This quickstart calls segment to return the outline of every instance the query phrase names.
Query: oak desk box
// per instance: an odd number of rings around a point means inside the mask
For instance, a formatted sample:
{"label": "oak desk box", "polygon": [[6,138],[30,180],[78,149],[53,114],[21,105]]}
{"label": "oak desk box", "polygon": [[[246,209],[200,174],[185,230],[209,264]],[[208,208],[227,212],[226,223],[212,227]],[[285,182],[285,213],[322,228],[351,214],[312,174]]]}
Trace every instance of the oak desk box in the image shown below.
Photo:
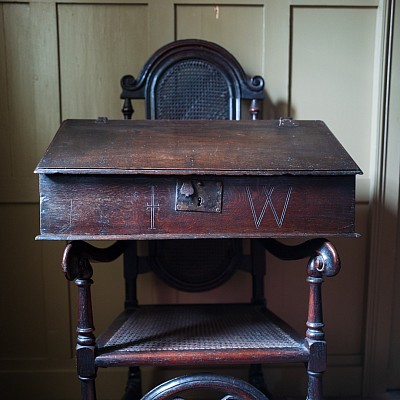
{"label": "oak desk box", "polygon": [[125,239],[227,237],[354,236],[355,176],[361,171],[322,121],[296,121],[289,124],[277,121],[122,121],[66,120],[62,125],[35,172],[40,174],[40,239],[58,240],[91,239]]}

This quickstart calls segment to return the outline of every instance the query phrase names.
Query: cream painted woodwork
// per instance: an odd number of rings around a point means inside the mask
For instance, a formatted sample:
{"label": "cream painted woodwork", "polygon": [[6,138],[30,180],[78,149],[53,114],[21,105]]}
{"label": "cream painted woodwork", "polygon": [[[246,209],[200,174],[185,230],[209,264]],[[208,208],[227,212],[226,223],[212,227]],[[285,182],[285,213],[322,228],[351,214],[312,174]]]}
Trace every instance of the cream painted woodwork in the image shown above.
{"label": "cream painted woodwork", "polygon": [[[377,9],[368,7],[363,8],[339,7],[332,8],[318,7],[293,7],[292,12],[292,30],[290,114],[297,119],[323,119],[363,170],[363,176],[357,177],[358,200],[367,200],[370,176],[371,141],[373,117],[372,113],[373,101],[375,36]],[[360,140],[364,140],[365,144],[360,147]],[[340,20],[340,29],[337,28]]]}
{"label": "cream painted woodwork", "polygon": [[[314,7],[292,7],[291,85],[290,102],[291,116],[300,119],[323,119],[362,168],[364,174],[357,178],[357,196],[358,200],[357,229],[362,235],[358,240],[334,241],[338,246],[344,268],[334,282],[326,282],[325,293],[326,302],[325,319],[329,327],[334,326],[334,337],[329,337],[329,351],[335,354],[362,354],[362,343],[359,339],[363,332],[363,315],[356,310],[362,309],[365,299],[363,295],[366,276],[366,255],[368,247],[368,228],[367,224],[368,212],[363,204],[368,201],[370,179],[371,143],[373,138],[372,117],[374,78],[374,58],[377,9],[370,7],[360,8],[342,7]],[[360,293],[350,303],[346,293]],[[337,310],[347,310],[342,314]],[[334,291],[329,290],[334,286]]]}
{"label": "cream painted woodwork", "polygon": [[[400,135],[393,134],[395,132],[400,132],[400,120],[399,116],[400,104],[400,78],[399,74],[394,73],[391,81],[389,110],[390,114],[388,123],[392,134],[389,138],[388,149],[389,153],[388,160],[390,164],[387,169],[391,171],[391,185],[392,189],[390,203],[394,218],[391,221],[394,236],[392,244],[395,252],[391,254],[395,260],[400,260],[400,225],[396,207],[400,201],[399,197],[400,169],[398,161],[400,150]],[[400,307],[400,292],[396,290],[395,283],[400,281],[400,268],[394,268],[393,290],[394,291],[393,302],[393,308],[391,311],[391,319],[393,322],[390,333],[389,366],[389,387],[395,387],[400,383],[400,365],[398,361],[398,356],[400,353],[400,342],[399,338],[400,326],[400,319],[397,314]],[[393,18],[395,18],[393,37],[398,41],[393,43],[392,54],[392,63],[391,67],[392,71],[400,71],[400,9],[397,5]]]}
{"label": "cream painted woodwork", "polygon": [[373,202],[370,236],[371,249],[369,274],[366,331],[365,340],[364,391],[368,393],[378,393],[388,388],[399,387],[400,377],[399,352],[399,331],[400,327],[398,317],[400,297],[397,285],[399,281],[399,257],[400,217],[399,213],[400,159],[399,79],[398,75],[400,40],[399,30],[400,18],[400,12],[397,1],[388,1],[382,8],[382,23],[379,29],[385,42],[381,56],[382,76],[379,100],[377,104],[379,111],[379,128],[376,179],[372,196]]}
{"label": "cream painted woodwork", "polygon": [[0,68],[1,74],[0,127],[1,147],[0,145],[1,187],[8,189],[0,191],[0,202],[37,202],[36,179],[32,176],[32,172],[39,158],[47,146],[59,124],[59,105],[56,20],[55,8],[46,4],[36,3],[0,3],[2,29],[0,35]]}
{"label": "cream painted woodwork", "polygon": [[[95,118],[99,116],[105,116],[115,119],[121,119],[121,105],[119,99],[120,90],[119,79],[129,71],[137,71],[141,68],[142,60],[148,53],[148,37],[145,33],[148,29],[148,6],[141,4],[118,4],[114,5],[102,4],[58,4],[59,41],[61,112],[62,120],[72,118]],[[138,118],[143,118],[143,113],[138,113]]]}
{"label": "cream painted woodwork", "polygon": [[[189,5],[188,4],[182,5],[176,4],[176,39],[193,38],[199,38],[216,42],[224,47],[233,54],[237,55],[237,59],[241,64],[248,75],[253,76],[259,74],[263,71],[264,64],[263,9],[263,5],[261,4],[250,6],[248,4],[226,5],[203,4]],[[248,29],[250,21],[253,29]]]}
{"label": "cream painted woodwork", "polygon": [[[0,232],[3,273],[0,292],[1,342],[0,392],[8,399],[36,398],[57,400],[79,398],[79,384],[74,371],[75,310],[76,288],[65,281],[59,267],[64,243],[35,241],[39,216],[37,178],[32,172],[61,121],[68,118],[122,118],[119,79],[125,74],[137,75],[144,62],[157,48],[175,39],[200,38],[217,42],[234,54],[249,75],[262,75],[266,82],[265,118],[289,116],[299,119],[323,119],[365,172],[357,180],[356,229],[363,235],[358,239],[335,239],[343,264],[342,273],[324,283],[324,312],[329,355],[324,385],[326,396],[353,396],[380,393],[388,388],[400,387],[399,319],[395,318],[400,306],[400,293],[394,285],[399,279],[399,174],[400,170],[399,77],[390,72],[399,70],[399,7],[393,8],[394,0],[220,0],[174,0],[26,1],[0,0],[0,215],[3,227]],[[269,257],[266,287],[269,306],[301,331],[305,330],[307,291],[304,262],[286,264]],[[96,332],[101,331],[122,307],[123,291],[121,262],[95,266],[93,292]],[[265,372],[271,392],[292,396],[305,394],[305,376],[303,366],[265,366]],[[139,280],[139,297],[142,302],[197,302],[205,295],[182,293],[168,289],[150,273]],[[120,398],[125,384],[126,369],[99,370],[97,383],[99,400]],[[250,296],[249,280],[239,272],[228,284],[207,294],[206,300],[247,300]],[[146,368],[144,374],[147,389],[161,380],[184,371]],[[143,104],[136,103],[134,118],[144,118]],[[227,373],[245,377],[245,369],[233,367]],[[387,46],[390,36],[394,41],[392,53]],[[144,242],[139,251],[146,251]]]}

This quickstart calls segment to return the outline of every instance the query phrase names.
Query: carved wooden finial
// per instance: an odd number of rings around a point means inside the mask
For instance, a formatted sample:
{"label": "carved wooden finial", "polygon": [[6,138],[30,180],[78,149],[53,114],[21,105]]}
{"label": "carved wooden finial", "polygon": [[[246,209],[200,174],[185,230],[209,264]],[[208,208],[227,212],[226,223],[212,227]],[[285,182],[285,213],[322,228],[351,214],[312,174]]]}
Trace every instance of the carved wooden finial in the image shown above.
{"label": "carved wooden finial", "polygon": [[252,120],[256,120],[259,119],[259,115],[261,110],[259,100],[255,99],[252,99],[249,109],[249,111]]}
{"label": "carved wooden finial", "polygon": [[131,99],[127,98],[124,99],[124,104],[122,110],[121,110],[124,116],[124,118],[125,120],[132,119],[132,116],[134,112],[134,110],[132,106]]}

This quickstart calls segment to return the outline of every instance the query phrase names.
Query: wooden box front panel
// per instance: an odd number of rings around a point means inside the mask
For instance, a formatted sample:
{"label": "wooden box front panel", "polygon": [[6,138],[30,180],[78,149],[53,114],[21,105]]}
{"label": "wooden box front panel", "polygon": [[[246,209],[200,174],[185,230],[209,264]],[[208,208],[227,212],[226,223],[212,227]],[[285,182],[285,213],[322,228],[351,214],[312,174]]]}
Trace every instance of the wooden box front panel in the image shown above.
{"label": "wooden box front panel", "polygon": [[170,177],[115,175],[84,175],[40,174],[41,217],[41,239],[131,239],[203,237],[278,237],[340,235],[354,236],[354,176],[284,176],[262,177],[214,177],[210,176],[190,177],[191,181],[218,181],[222,183],[221,209],[216,212],[176,211],[177,180],[183,177]]}

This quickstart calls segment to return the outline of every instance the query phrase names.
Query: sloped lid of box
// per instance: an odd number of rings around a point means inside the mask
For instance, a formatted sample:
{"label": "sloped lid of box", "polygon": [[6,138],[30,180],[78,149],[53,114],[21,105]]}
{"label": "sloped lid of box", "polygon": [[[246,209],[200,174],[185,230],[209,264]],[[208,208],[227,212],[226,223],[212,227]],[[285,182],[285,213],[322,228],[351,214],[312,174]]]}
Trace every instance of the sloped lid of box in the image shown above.
{"label": "sloped lid of box", "polygon": [[93,120],[65,120],[61,126],[35,171],[36,173],[89,174],[170,174],[183,175],[200,174],[223,175],[353,175],[363,173],[332,133],[322,121],[296,121],[285,125],[279,120],[240,121],[174,120],[124,120],[100,122]]}

